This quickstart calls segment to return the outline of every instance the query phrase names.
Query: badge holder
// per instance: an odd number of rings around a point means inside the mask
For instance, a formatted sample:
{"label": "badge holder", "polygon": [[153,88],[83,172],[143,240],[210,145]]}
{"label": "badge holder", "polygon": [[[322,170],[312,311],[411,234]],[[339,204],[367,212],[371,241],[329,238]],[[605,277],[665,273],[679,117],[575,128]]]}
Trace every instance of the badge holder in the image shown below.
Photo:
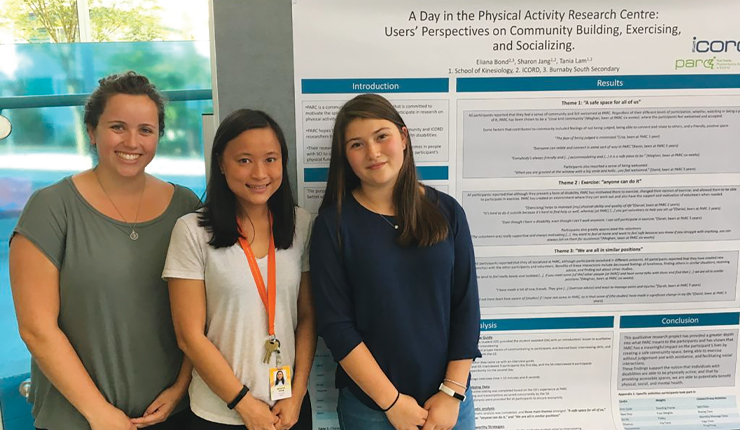
{"label": "badge holder", "polygon": [[[269,369],[270,399],[273,401],[289,398],[292,396],[292,389],[291,384],[292,378],[290,366],[283,366],[279,349],[275,349],[274,352],[276,355],[276,366]],[[276,342],[279,348],[279,341],[276,339],[271,339],[266,342],[271,343]]]}

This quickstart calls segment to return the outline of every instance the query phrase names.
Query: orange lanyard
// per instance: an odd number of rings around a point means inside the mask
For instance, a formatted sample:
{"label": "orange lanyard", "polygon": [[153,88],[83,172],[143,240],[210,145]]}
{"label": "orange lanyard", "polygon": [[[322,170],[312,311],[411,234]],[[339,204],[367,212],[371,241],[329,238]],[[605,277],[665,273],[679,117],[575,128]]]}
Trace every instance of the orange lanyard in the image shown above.
{"label": "orange lanyard", "polygon": [[[276,296],[276,261],[274,240],[272,234],[272,217],[270,217],[270,238],[268,254],[268,285],[265,289],[265,284],[253,252],[247,240],[241,236],[238,239],[248,261],[258,292],[268,314],[268,334],[274,338],[275,334],[274,324],[275,320]],[[241,223],[237,220],[240,233],[241,233]]]}

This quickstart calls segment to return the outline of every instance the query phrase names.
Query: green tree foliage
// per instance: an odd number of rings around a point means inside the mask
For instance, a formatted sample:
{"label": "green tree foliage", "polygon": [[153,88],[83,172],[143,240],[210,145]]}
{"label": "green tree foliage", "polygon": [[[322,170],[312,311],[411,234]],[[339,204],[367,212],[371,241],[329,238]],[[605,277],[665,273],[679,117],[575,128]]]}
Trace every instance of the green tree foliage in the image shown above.
{"label": "green tree foliage", "polygon": [[150,41],[162,38],[163,31],[159,16],[154,13],[160,9],[154,0],[132,0],[120,1],[110,6],[101,5],[99,0],[90,3],[90,16],[92,31],[92,39],[97,42],[118,41]]}
{"label": "green tree foliage", "polygon": [[53,0],[7,0],[3,13],[9,20],[5,25],[10,24],[14,29],[15,35],[29,42],[50,41],[56,43],[72,42],[77,40],[78,29],[77,6],[77,1]]}
{"label": "green tree foliage", "polygon": [[[29,42],[71,43],[79,41],[79,23],[76,0],[6,0],[3,12],[6,18],[5,26],[12,25],[16,36]],[[147,41],[161,39],[163,31],[157,12],[159,8],[154,0],[89,0],[89,10],[92,42],[119,41]]]}

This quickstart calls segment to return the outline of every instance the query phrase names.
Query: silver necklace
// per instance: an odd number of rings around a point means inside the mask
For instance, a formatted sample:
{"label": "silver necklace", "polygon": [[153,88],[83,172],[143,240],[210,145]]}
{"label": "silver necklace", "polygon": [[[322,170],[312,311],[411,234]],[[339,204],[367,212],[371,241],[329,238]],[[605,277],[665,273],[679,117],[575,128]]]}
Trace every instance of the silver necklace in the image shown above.
{"label": "silver necklace", "polygon": [[134,222],[133,224],[129,223],[118,208],[103,186],[95,170],[93,170],[94,175],[98,183],[106,196],[119,215],[128,226],[131,230],[129,237],[132,241],[136,241],[139,237],[139,234],[135,231],[135,226],[138,220],[139,212],[143,198],[143,194],[146,186],[146,176],[144,176],[144,185],[141,192],[137,209]]}
{"label": "silver necklace", "polygon": [[396,230],[400,229],[399,228],[399,225],[395,224],[390,222],[387,217],[379,213],[377,214],[391,226]]}
{"label": "silver necklace", "polygon": [[377,214],[379,216],[387,223],[396,230],[398,230],[400,225],[392,223],[388,218],[387,218],[376,210],[375,209],[369,202],[362,191],[360,190],[358,194],[362,193],[362,199],[365,203],[371,210],[372,212]]}

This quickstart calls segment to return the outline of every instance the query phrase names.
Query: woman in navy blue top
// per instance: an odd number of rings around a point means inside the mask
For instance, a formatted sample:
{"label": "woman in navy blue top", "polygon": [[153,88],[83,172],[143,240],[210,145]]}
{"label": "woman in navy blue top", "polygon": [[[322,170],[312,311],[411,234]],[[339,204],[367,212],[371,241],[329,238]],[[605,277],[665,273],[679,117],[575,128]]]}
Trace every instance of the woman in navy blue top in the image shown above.
{"label": "woman in navy blue top", "polygon": [[338,114],[333,133],[331,158],[326,193],[314,226],[310,254],[318,330],[337,363],[336,385],[340,390],[338,408],[340,425],[345,429],[474,429],[474,410],[469,387],[469,373],[473,358],[481,357],[478,349],[480,313],[472,241],[464,211],[454,198],[418,183],[408,129],[396,109],[382,96],[368,94],[358,96],[345,104]]}

